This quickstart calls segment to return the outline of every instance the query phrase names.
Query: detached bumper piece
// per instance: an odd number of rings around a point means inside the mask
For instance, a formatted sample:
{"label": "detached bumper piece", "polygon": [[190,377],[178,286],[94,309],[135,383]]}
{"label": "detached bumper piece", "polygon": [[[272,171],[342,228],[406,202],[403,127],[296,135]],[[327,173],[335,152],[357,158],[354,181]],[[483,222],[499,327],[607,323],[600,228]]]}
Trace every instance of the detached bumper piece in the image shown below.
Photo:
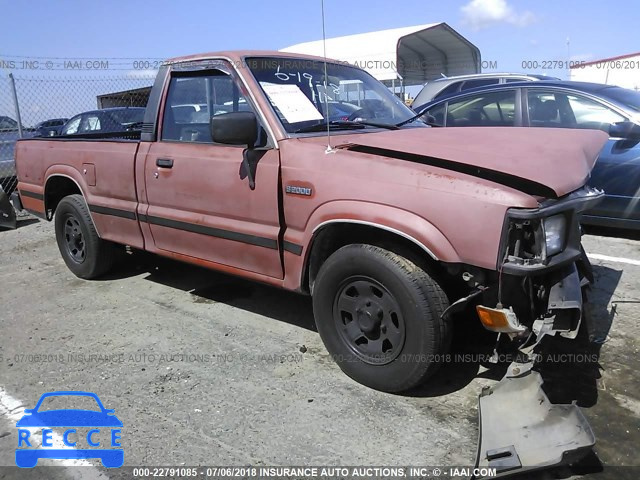
{"label": "detached bumper piece", "polygon": [[476,464],[479,468],[487,467],[495,469],[498,477],[575,462],[588,453],[595,443],[595,437],[591,428],[578,406],[574,404],[562,405],[551,404],[542,388],[542,378],[540,374],[531,370],[532,363],[525,364],[513,363],[504,378],[493,387],[484,389],[479,399],[480,433],[478,456]]}
{"label": "detached bumper piece", "polygon": [[15,229],[17,225],[16,222],[16,215],[14,209],[2,187],[0,185],[0,229]]}

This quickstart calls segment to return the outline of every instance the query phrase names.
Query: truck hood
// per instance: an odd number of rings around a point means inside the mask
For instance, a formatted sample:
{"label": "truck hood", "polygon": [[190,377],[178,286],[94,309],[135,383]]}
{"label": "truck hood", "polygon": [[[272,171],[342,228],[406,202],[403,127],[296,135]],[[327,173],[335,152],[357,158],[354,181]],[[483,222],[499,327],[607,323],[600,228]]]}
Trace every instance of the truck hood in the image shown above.
{"label": "truck hood", "polygon": [[[609,137],[605,132],[593,130],[507,127],[470,127],[452,128],[413,128],[349,136],[347,141],[336,148],[430,165],[489,180],[535,196],[559,198],[585,185],[599,153]],[[333,140],[334,144],[345,137],[337,136]]]}

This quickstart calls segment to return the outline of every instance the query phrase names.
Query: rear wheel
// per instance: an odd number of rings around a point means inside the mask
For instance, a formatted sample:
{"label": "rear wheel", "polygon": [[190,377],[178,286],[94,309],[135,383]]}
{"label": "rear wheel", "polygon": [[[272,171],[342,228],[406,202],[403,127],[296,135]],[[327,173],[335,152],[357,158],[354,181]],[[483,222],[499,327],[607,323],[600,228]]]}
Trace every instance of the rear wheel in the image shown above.
{"label": "rear wheel", "polygon": [[402,256],[375,246],[357,244],[341,248],[328,258],[319,271],[313,290],[313,306],[318,330],[329,352],[345,373],[360,383],[379,390],[394,392],[407,390],[418,385],[435,372],[450,344],[449,323],[440,317],[449,304],[446,296],[438,284],[423,270]]}
{"label": "rear wheel", "polygon": [[63,259],[70,270],[78,277],[88,279],[96,278],[108,271],[113,264],[115,256],[114,245],[100,238],[97,233],[84,198],[80,195],[76,194],[65,197],[61,200],[56,209],[55,222],[56,240]]}

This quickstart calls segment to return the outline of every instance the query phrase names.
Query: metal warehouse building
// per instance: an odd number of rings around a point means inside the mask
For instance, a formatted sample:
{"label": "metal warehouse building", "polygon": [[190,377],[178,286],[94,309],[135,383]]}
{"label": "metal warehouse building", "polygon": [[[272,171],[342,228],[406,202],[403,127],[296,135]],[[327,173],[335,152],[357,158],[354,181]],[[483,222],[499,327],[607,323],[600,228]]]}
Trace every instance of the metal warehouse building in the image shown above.
{"label": "metal warehouse building", "polygon": [[434,23],[331,38],[293,45],[280,51],[323,56],[326,48],[326,57],[340,60],[362,68],[389,87],[419,85],[443,75],[450,76],[475,73],[479,73],[481,69],[481,56],[478,48],[445,23]]}
{"label": "metal warehouse building", "polygon": [[570,80],[600,83],[614,85],[629,89],[640,90],[640,52],[592,61],[577,65],[573,65],[570,69]]}

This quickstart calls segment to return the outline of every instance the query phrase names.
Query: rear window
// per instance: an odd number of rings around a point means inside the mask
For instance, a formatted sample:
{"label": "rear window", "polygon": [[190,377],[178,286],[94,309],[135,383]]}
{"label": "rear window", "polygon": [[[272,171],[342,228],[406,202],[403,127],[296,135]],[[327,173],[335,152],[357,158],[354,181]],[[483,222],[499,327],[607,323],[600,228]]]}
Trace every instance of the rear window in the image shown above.
{"label": "rear window", "polygon": [[60,126],[64,124],[65,122],[62,120],[49,120],[51,121],[47,121],[43,122],[42,127],[51,127]]}
{"label": "rear window", "polygon": [[131,123],[136,123],[143,122],[144,114],[145,110],[136,108],[137,109],[133,109],[119,110],[110,112],[112,118],[121,125]]}

